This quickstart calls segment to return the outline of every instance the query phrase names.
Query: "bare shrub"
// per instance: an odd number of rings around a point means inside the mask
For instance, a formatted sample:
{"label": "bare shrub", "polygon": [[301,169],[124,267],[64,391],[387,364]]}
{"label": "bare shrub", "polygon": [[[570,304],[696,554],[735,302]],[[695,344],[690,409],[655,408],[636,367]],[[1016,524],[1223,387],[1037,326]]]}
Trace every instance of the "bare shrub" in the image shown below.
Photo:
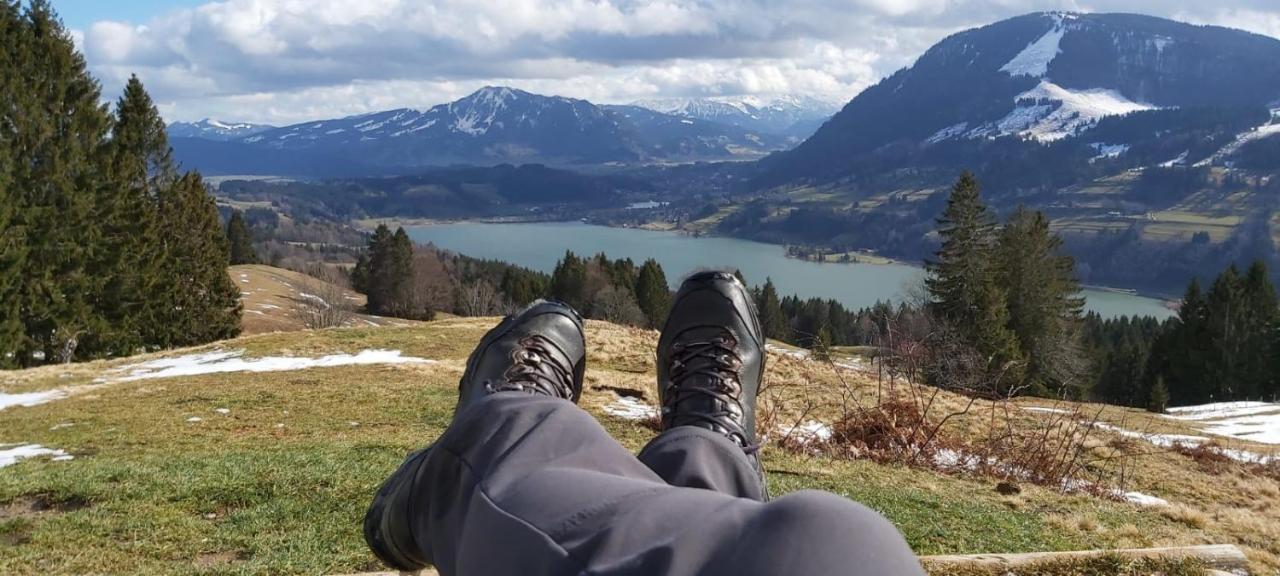
{"label": "bare shrub", "polygon": [[354,307],[347,297],[347,291],[343,286],[344,278],[327,267],[318,267],[311,270],[316,276],[309,276],[299,285],[297,294],[291,298],[290,315],[309,329],[319,329],[344,326],[354,318]]}
{"label": "bare shrub", "polygon": [[502,314],[507,307],[501,295],[495,287],[486,280],[481,279],[463,284],[459,289],[456,300],[456,309],[462,316],[494,316]]}
{"label": "bare shrub", "polygon": [[634,296],[630,290],[610,285],[598,290],[592,300],[591,309],[599,319],[616,324],[634,326],[645,324],[645,317]]}
{"label": "bare shrub", "polygon": [[1173,451],[1188,457],[1195,461],[1200,470],[1213,475],[1218,475],[1229,470],[1235,462],[1224,453],[1222,447],[1213,441],[1198,444],[1174,443],[1171,448]]}

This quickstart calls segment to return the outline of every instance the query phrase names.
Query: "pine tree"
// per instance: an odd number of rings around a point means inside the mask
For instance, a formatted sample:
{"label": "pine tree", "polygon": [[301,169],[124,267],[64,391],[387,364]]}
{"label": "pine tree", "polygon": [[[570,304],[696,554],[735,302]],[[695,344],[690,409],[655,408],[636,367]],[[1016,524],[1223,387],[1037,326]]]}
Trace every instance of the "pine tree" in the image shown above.
{"label": "pine tree", "polygon": [[367,294],[369,290],[369,259],[367,253],[361,253],[352,269],[350,276],[351,285],[354,290],[360,293]]}
{"label": "pine tree", "polygon": [[1156,352],[1167,361],[1167,372],[1162,373],[1169,389],[1172,403],[1178,405],[1202,403],[1213,395],[1208,369],[1212,353],[1210,344],[1208,306],[1197,279],[1193,278],[1189,283],[1180,305],[1176,322],[1169,338],[1159,341],[1163,346]]}
{"label": "pine tree", "polygon": [[659,328],[665,320],[670,306],[670,291],[665,274],[660,264],[655,259],[649,259],[644,262],[639,271],[635,286],[635,293],[638,304],[646,319],[648,328]]}
{"label": "pine tree", "polygon": [[227,221],[226,234],[230,248],[230,261],[231,265],[255,264],[259,262],[253,246],[252,236],[244,220],[242,213],[238,210],[234,210]]}
{"label": "pine tree", "polygon": [[585,263],[571,251],[566,251],[564,258],[558,262],[551,279],[550,292],[552,297],[562,301],[579,310],[585,310],[587,304],[585,291],[586,287],[587,272]]}
{"label": "pine tree", "polygon": [[402,227],[398,227],[392,238],[392,245],[390,262],[391,268],[389,275],[392,283],[390,287],[391,297],[393,302],[392,311],[395,316],[414,319],[430,319],[432,313],[424,308],[423,303],[417,302],[414,296],[414,287],[415,273],[413,261],[413,247],[412,242]]}
{"label": "pine tree", "polygon": [[229,250],[213,198],[209,194],[199,173],[188,173],[162,191],[158,220],[162,231],[182,231],[182,234],[167,232],[162,234],[163,260],[157,285],[170,307],[155,311],[161,327],[154,330],[154,345],[165,348],[192,345],[233,337],[239,333],[241,308],[239,289],[226,272],[229,259]]}
{"label": "pine tree", "polygon": [[938,221],[938,232],[943,242],[934,260],[926,262],[926,285],[933,300],[931,308],[934,314],[953,327],[962,338],[985,358],[992,373],[1001,379],[995,385],[1002,391],[1011,383],[1020,380],[1021,353],[1015,336],[1008,328],[1008,312],[1003,291],[996,283],[996,271],[993,265],[994,219],[982,202],[978,183],[971,173],[965,171],[954,186],[943,215]]}
{"label": "pine tree", "polygon": [[372,314],[410,318],[430,318],[431,312],[415,301],[413,284],[415,279],[412,242],[401,227],[393,234],[386,225],[379,225],[369,240],[366,278],[362,281],[366,289],[368,310]]}
{"label": "pine tree", "polygon": [[1244,346],[1245,350],[1239,367],[1241,387],[1238,397],[1248,399],[1262,398],[1271,390],[1276,377],[1271,370],[1271,359],[1277,350],[1273,347],[1274,333],[1280,313],[1277,308],[1276,290],[1270,279],[1266,264],[1257,260],[1249,268],[1243,281],[1242,304],[1245,310],[1243,314]]}
{"label": "pine tree", "polygon": [[163,258],[176,256],[165,253],[162,235],[175,236],[186,231],[158,229],[160,203],[176,183],[177,172],[172,162],[163,120],[139,79],[134,76],[129,79],[123,94],[117,102],[111,140],[108,145],[111,176],[111,185],[99,201],[99,219],[104,231],[104,243],[110,248],[101,251],[96,274],[101,280],[98,306],[110,325],[102,345],[116,354],[129,354],[141,346],[157,346],[174,327],[165,324],[177,297],[175,280],[160,277],[167,268]]}
{"label": "pine tree", "polygon": [[386,224],[380,224],[369,238],[367,251],[368,259],[368,270],[366,282],[367,308],[370,314],[384,315],[389,314],[392,306],[392,289],[394,282],[391,277],[393,244],[393,236]]}
{"label": "pine tree", "polygon": [[811,357],[817,360],[825,361],[830,359],[830,348],[833,344],[831,333],[827,325],[824,323],[819,328],[810,343]]}
{"label": "pine tree", "polygon": [[1213,399],[1224,401],[1233,399],[1243,391],[1244,383],[1241,379],[1240,367],[1245,355],[1248,336],[1246,327],[1248,310],[1245,304],[1242,280],[1236,267],[1232,264],[1216,279],[1207,296],[1208,332],[1211,349],[1208,366],[1209,376],[1217,387],[1210,392]]}
{"label": "pine tree", "polygon": [[759,294],[757,305],[761,326],[765,337],[787,342],[790,335],[787,320],[781,307],[776,288],[771,279],[767,278],[765,283]]}
{"label": "pine tree", "polygon": [[83,357],[77,351],[80,339],[97,334],[106,324],[93,308],[96,284],[87,271],[102,236],[94,215],[94,203],[105,180],[101,154],[110,119],[101,103],[99,85],[88,75],[85,62],[47,0],[33,0],[25,11],[18,32],[5,39],[5,51],[17,55],[13,80],[22,84],[12,89],[14,99],[5,101],[5,147],[13,153],[9,185],[15,191],[10,226],[21,231],[27,250],[15,288],[8,288],[18,302],[24,334],[7,362],[27,366],[42,361],[69,361]]}
{"label": "pine tree", "polygon": [[[14,148],[10,143],[7,123],[11,122],[4,113],[0,113],[0,368],[11,368],[17,366],[17,354],[24,338],[20,304],[22,293],[21,275],[26,265],[27,241],[25,227],[20,225],[18,210],[20,195],[14,184]],[[0,4],[0,102],[17,103],[21,101],[21,65],[25,50],[24,33],[20,11],[17,4],[6,1]]]}
{"label": "pine tree", "polygon": [[1074,260],[1061,252],[1062,240],[1051,232],[1048,219],[1041,212],[1032,212],[1020,207],[1009,219],[1000,233],[995,254],[997,283],[1005,293],[1009,320],[1008,327],[1016,336],[1021,350],[1027,355],[1026,383],[1041,394],[1060,390],[1067,386],[1083,387],[1086,367],[1080,342],[1080,322],[1084,300],[1079,296],[1080,288],[1074,274]]}

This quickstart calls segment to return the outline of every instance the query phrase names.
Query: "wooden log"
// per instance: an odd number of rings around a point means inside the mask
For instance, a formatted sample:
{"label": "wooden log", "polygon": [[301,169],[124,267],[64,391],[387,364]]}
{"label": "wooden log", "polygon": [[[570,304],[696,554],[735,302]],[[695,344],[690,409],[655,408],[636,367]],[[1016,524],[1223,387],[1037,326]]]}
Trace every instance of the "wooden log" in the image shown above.
{"label": "wooden log", "polygon": [[1229,572],[1247,573],[1248,561],[1244,553],[1234,545],[1205,545],[1180,547],[1133,549],[1075,551],[1067,552],[1043,552],[1012,554],[947,555],[921,557],[921,562],[927,566],[968,566],[1012,569],[1043,563],[1086,559],[1112,555],[1135,560],[1148,558],[1173,560],[1196,559],[1203,563],[1207,569]]}

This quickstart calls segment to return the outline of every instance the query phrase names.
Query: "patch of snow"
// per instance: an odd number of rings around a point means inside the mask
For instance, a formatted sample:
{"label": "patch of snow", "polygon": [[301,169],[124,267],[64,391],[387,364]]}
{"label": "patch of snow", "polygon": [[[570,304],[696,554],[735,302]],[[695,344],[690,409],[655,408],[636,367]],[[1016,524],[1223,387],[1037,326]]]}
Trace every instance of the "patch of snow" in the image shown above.
{"label": "patch of snow", "polygon": [[1141,111],[1157,109],[1154,105],[1132,101],[1117,91],[1109,89],[1072,90],[1043,79],[1036,87],[1021,94],[1016,98],[1014,110],[993,125],[984,125],[968,133],[970,137],[1016,134],[1042,142],[1051,142],[1075,135],[1092,126],[1104,117],[1120,115]]}
{"label": "patch of snow", "polygon": [[1206,433],[1243,440],[1267,444],[1280,444],[1280,413],[1265,415],[1261,415],[1250,417],[1229,419],[1217,421],[1202,430]]}
{"label": "patch of snow", "polygon": [[1280,404],[1252,401],[1239,401],[1237,402],[1225,402],[1191,406],[1169,408],[1163,417],[1180,420],[1190,420],[1194,421],[1243,416],[1271,412],[1280,412]]}
{"label": "patch of snow", "polygon": [[246,310],[245,312],[264,316],[267,315],[263,312],[258,310]]}
{"label": "patch of snow", "polygon": [[65,423],[60,423],[50,427],[50,431],[54,431],[67,428],[74,427],[76,424],[69,422],[63,422]]}
{"label": "patch of snow", "polygon": [[[1143,440],[1161,448],[1170,448],[1177,444],[1194,447],[1199,446],[1209,441],[1207,437],[1201,436],[1168,434],[1144,433],[1127,430],[1107,423],[1098,422],[1094,424],[1097,428],[1115,433],[1123,437]],[[1278,456],[1260,454],[1255,452],[1235,449],[1221,449],[1222,454],[1238,462],[1265,464],[1275,460]]]}
{"label": "patch of snow", "polygon": [[784,356],[800,360],[804,360],[810,357],[810,353],[808,350],[800,349],[794,349],[767,343],[765,347],[767,352],[772,352]]}
{"label": "patch of snow", "polygon": [[11,394],[0,392],[0,410],[15,406],[26,407],[32,407],[66,397],[65,391],[59,390],[48,390],[39,392]]}
{"label": "patch of snow", "polygon": [[1056,21],[1054,28],[1026,47],[1010,61],[998,70],[1007,73],[1011,76],[1020,76],[1043,77],[1047,74],[1049,65],[1061,51],[1060,44],[1066,31],[1063,25],[1061,16],[1055,16]]}
{"label": "patch of snow", "polygon": [[1142,506],[1165,506],[1170,505],[1168,501],[1157,497],[1134,491],[1124,492],[1116,491],[1116,495],[1125,501]]}
{"label": "patch of snow", "polygon": [[299,370],[350,365],[399,364],[429,364],[437,361],[423,358],[403,356],[400,350],[369,349],[355,354],[335,354],[316,358],[294,357],[266,357],[247,359],[242,358],[244,350],[225,352],[219,351],[159,359],[119,369],[130,373],[117,380],[126,381],[231,372],[266,372]]}
{"label": "patch of snow", "polygon": [[807,420],[796,426],[782,425],[778,427],[778,432],[781,437],[785,437],[789,436],[803,443],[807,443],[815,440],[821,442],[825,442],[830,440],[833,434],[832,426],[813,420]]}
{"label": "patch of snow", "polygon": [[1131,146],[1127,145],[1117,145],[1101,143],[1090,144],[1098,154],[1092,159],[1096,160],[1099,159],[1116,158],[1128,152]]}
{"label": "patch of snow", "polygon": [[195,416],[188,418],[186,421],[190,423],[197,423],[202,421],[202,417]]}
{"label": "patch of snow", "polygon": [[1196,163],[1196,167],[1208,166],[1224,160],[1238,152],[1242,147],[1251,142],[1273,136],[1280,135],[1280,122],[1273,119],[1273,123],[1257,127],[1240,134],[1230,143],[1206,159]]}
{"label": "patch of snow", "polygon": [[1190,151],[1183,151],[1180,155],[1168,161],[1159,164],[1159,167],[1166,168],[1170,168],[1176,166],[1185,165]]}
{"label": "patch of snow", "polygon": [[1155,48],[1158,55],[1162,55],[1167,48],[1174,43],[1174,39],[1164,36],[1156,36],[1151,41]]}
{"label": "patch of snow", "polygon": [[258,305],[258,308],[266,310],[270,310],[279,309],[282,307],[272,304],[264,303]]}
{"label": "patch of snow", "polygon": [[230,410],[226,408],[217,408],[213,411],[219,414],[225,415],[230,414]]}
{"label": "patch of snow", "polygon": [[608,414],[630,420],[644,420],[656,417],[658,413],[657,410],[642,400],[632,397],[620,396],[614,402],[603,407],[603,411]]}
{"label": "patch of snow", "polygon": [[346,129],[342,128],[336,128],[338,129],[334,129],[326,131],[325,134],[331,135],[336,134],[338,134],[346,131]]}
{"label": "patch of snow", "polygon": [[264,137],[262,136],[253,136],[243,140],[247,143],[255,143],[260,141],[264,139]]}
{"label": "patch of snow", "polygon": [[1049,413],[1060,414],[1070,414],[1073,412],[1066,410],[1062,409],[1054,408],[1031,406],[1023,407],[1024,410],[1035,412]]}
{"label": "patch of snow", "polygon": [[49,456],[56,461],[62,461],[74,459],[72,456],[61,450],[46,448],[37,444],[23,444],[25,445],[5,446],[0,446],[0,468],[11,465],[22,459],[44,456]]}
{"label": "patch of snow", "polygon": [[957,124],[944,128],[936,132],[925,141],[928,144],[934,144],[957,137],[963,134],[969,129],[969,122],[962,122]]}
{"label": "patch of snow", "polygon": [[312,294],[300,292],[298,293],[299,297],[315,301],[327,308],[328,304],[323,298]]}

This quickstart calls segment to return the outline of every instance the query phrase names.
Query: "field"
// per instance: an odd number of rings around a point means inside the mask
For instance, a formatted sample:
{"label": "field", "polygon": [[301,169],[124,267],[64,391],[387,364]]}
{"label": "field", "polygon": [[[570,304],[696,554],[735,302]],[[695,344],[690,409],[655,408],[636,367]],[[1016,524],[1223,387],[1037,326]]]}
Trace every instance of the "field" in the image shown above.
{"label": "field", "polygon": [[[227,272],[240,289],[243,312],[242,326],[244,334],[302,330],[306,327],[295,310],[300,307],[338,305],[348,307],[353,311],[346,323],[350,326],[409,326],[417,323],[413,321],[353,313],[365,305],[365,296],[347,289],[335,286],[300,273],[263,265],[241,265],[230,267]],[[336,301],[328,302],[326,298]]]}
{"label": "field", "polygon": [[[494,319],[452,319],[405,327],[369,327],[252,335],[210,346],[136,358],[0,373],[0,444],[52,451],[0,469],[0,575],[100,573],[181,574],[337,574],[381,569],[360,538],[359,521],[373,490],[406,453],[432,441],[449,421],[466,355]],[[1246,549],[1257,575],[1280,570],[1280,479],[1230,461],[1211,471],[1192,458],[1119,432],[1099,431],[1089,450],[1130,450],[1136,455],[1117,488],[1160,499],[1166,504],[1140,505],[1118,498],[1025,483],[1016,495],[1001,495],[992,476],[846,458],[821,449],[781,449],[784,422],[830,423],[843,394],[866,401],[882,392],[857,349],[841,350],[833,364],[810,360],[802,350],[773,345],[767,381],[774,404],[766,429],[765,465],[775,495],[809,487],[828,490],[869,505],[891,518],[919,554],[1044,551],[1215,543],[1234,543]],[[654,332],[589,321],[590,363],[583,403],[628,449],[639,449],[653,433],[643,422],[628,418],[621,394],[640,397],[639,406],[654,404],[653,363]],[[1121,430],[1200,436],[1206,424],[1111,407],[1085,406],[1089,413]],[[1030,426],[1039,420],[1068,405],[1019,400],[1010,418]],[[949,421],[947,431],[957,437],[980,432],[991,404],[978,403],[971,414]],[[1222,437],[1223,446],[1269,455],[1275,446]],[[967,401],[944,393],[937,400],[942,409],[957,410]],[[805,414],[792,411],[798,398],[819,399]]]}

